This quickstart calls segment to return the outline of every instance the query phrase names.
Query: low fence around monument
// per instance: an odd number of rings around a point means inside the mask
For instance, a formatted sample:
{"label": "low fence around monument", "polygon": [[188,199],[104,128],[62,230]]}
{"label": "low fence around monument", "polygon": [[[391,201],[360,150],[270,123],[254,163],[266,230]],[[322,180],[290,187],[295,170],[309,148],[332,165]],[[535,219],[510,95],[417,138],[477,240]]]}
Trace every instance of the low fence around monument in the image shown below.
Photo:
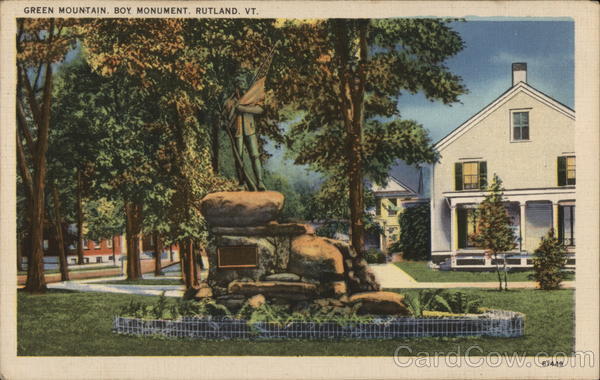
{"label": "low fence around monument", "polygon": [[175,338],[204,339],[385,339],[423,337],[453,337],[476,336],[503,337],[518,337],[524,335],[524,314],[516,312],[499,310],[489,310],[479,316],[420,318],[401,317],[397,318],[375,318],[369,322],[355,322],[341,323],[337,321],[323,321],[319,322],[293,321],[287,323],[269,322],[248,323],[246,320],[225,318],[213,319],[186,317],[176,320],[152,320],[115,316],[113,322],[113,332],[120,334],[148,336],[161,336]]}

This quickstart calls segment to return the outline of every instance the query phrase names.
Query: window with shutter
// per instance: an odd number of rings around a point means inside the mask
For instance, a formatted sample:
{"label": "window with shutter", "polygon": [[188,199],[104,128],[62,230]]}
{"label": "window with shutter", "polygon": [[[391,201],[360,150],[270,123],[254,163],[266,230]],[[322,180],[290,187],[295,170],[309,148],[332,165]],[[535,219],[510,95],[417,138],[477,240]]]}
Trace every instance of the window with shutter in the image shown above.
{"label": "window with shutter", "polygon": [[485,190],[487,186],[487,166],[485,161],[475,161],[473,162],[455,163],[455,188],[457,191],[462,190],[470,190],[481,189]]}
{"label": "window with shutter", "polygon": [[458,162],[456,163],[455,164],[455,190],[458,191],[463,190],[463,186],[462,169],[462,163]]}
{"label": "window with shutter", "polygon": [[557,168],[558,186],[576,185],[576,162],[574,156],[563,156],[557,158]]}
{"label": "window with shutter", "polygon": [[480,163],[479,161],[479,188],[483,190],[487,189],[487,164],[485,161],[481,161]]}

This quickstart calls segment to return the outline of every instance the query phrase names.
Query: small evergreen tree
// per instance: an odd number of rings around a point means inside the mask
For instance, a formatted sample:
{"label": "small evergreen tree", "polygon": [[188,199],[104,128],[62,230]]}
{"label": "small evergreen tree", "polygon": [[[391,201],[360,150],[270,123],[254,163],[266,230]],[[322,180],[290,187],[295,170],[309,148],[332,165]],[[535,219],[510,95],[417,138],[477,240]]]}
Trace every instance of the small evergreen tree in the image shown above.
{"label": "small evergreen tree", "polygon": [[480,204],[477,210],[477,232],[470,237],[479,246],[485,250],[487,255],[491,255],[494,259],[499,282],[499,290],[503,290],[501,272],[499,264],[500,259],[502,257],[504,278],[504,290],[507,290],[507,282],[506,253],[516,247],[514,232],[511,227],[511,219],[504,204],[503,194],[504,190],[501,179],[494,173],[493,183],[488,187],[488,193]]}
{"label": "small evergreen tree", "polygon": [[567,250],[560,240],[555,235],[553,229],[550,229],[547,235],[541,239],[540,246],[535,250],[533,264],[535,280],[539,283],[541,289],[550,290],[559,289],[561,283],[564,279],[566,275],[564,270],[567,260]]}

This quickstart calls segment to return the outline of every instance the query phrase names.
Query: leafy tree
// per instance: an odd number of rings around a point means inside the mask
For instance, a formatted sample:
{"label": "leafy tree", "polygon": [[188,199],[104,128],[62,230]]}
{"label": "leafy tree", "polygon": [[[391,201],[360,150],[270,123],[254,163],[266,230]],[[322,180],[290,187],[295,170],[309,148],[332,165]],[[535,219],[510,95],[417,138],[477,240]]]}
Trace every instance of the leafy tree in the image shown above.
{"label": "leafy tree", "polygon": [[427,131],[415,121],[401,119],[397,107],[398,96],[404,91],[411,93],[423,92],[428,99],[440,100],[446,104],[458,101],[458,96],[466,92],[459,77],[449,72],[443,61],[459,52],[464,47],[460,36],[449,27],[449,21],[428,19],[389,19],[367,20],[330,19],[313,21],[284,20],[278,21],[282,43],[274,60],[272,74],[267,80],[268,99],[272,113],[286,108],[298,111],[272,114],[272,118],[290,122],[288,137],[292,150],[296,152],[295,163],[308,164],[313,169],[325,174],[342,192],[329,192],[337,194],[339,204],[346,204],[350,215],[353,245],[359,252],[364,250],[364,177],[379,183],[385,182],[389,168],[399,158],[410,164],[436,161],[436,155]]}
{"label": "leafy tree", "polygon": [[[220,93],[219,83],[214,80],[210,46],[206,41],[221,41],[221,45],[228,40],[215,22],[207,23],[204,28],[198,25],[199,20],[168,19],[150,20],[103,19],[95,20],[86,26],[87,32],[84,43],[90,55],[89,60],[94,70],[107,77],[125,77],[139,82],[139,89],[147,96],[154,98],[154,107],[159,114],[144,125],[152,125],[155,141],[160,141],[163,147],[153,150],[154,160],[149,161],[149,168],[158,169],[152,165],[160,164],[160,169],[152,173],[163,177],[159,179],[153,177],[149,183],[153,189],[136,192],[145,195],[144,203],[156,201],[157,189],[168,187],[167,198],[159,201],[167,206],[168,240],[179,242],[186,286],[192,288],[198,285],[196,256],[193,251],[194,242],[205,242],[207,237],[205,223],[198,209],[198,201],[209,192],[233,187],[229,182],[215,175],[210,147],[210,132],[198,121],[202,119],[201,111],[206,111],[210,93]],[[141,215],[141,209],[135,212],[131,215]],[[145,210],[156,210],[154,206]]]}
{"label": "leafy tree", "polygon": [[410,260],[427,260],[430,258],[431,236],[430,213],[430,207],[428,203],[406,208],[398,217],[400,230],[399,240],[390,247],[390,251],[398,251],[403,253],[403,258]]}
{"label": "leafy tree", "polygon": [[493,181],[488,188],[488,193],[479,205],[476,213],[477,217],[477,232],[471,238],[476,244],[486,250],[486,254],[493,256],[495,262],[499,283],[499,291],[503,290],[501,273],[499,263],[501,257],[503,263],[504,283],[504,290],[508,290],[507,283],[506,253],[512,250],[516,247],[515,234],[511,226],[511,219],[505,206],[505,200],[503,196],[504,189],[500,178],[495,173]]}
{"label": "leafy tree", "polygon": [[539,284],[541,289],[550,290],[559,289],[561,282],[568,276],[564,270],[567,262],[567,250],[563,243],[555,235],[553,229],[550,229],[546,236],[542,238],[540,245],[534,252],[533,268],[534,272],[533,276]]}
{"label": "leafy tree", "polygon": [[53,116],[52,121],[52,130],[49,137],[49,173],[59,186],[67,204],[73,208],[66,211],[65,215],[70,215],[76,224],[77,236],[75,245],[77,254],[78,264],[84,264],[83,246],[86,199],[90,198],[98,159],[102,153],[98,142],[105,138],[106,132],[103,125],[96,122],[99,111],[95,106],[102,83],[101,78],[96,75],[92,75],[80,51],[76,58],[63,65],[57,74],[54,89],[54,95],[55,101],[52,106]]}
{"label": "leafy tree", "polygon": [[43,236],[45,213],[46,163],[46,154],[48,147],[48,136],[50,128],[54,64],[62,61],[75,42],[74,27],[77,20],[33,18],[17,20],[17,107],[17,158],[19,171],[26,194],[27,218],[30,228],[29,236],[31,243],[31,251],[29,255],[27,280],[25,288],[30,292],[44,292],[46,288],[43,263]]}
{"label": "leafy tree", "polygon": [[87,216],[86,221],[86,238],[97,241],[104,239],[110,239],[112,242],[112,248],[113,264],[117,264],[115,251],[116,246],[114,237],[122,234],[125,228],[124,224],[125,220],[123,213],[123,205],[121,200],[116,200],[110,201],[104,197],[98,200],[92,200],[85,203],[85,212]]}

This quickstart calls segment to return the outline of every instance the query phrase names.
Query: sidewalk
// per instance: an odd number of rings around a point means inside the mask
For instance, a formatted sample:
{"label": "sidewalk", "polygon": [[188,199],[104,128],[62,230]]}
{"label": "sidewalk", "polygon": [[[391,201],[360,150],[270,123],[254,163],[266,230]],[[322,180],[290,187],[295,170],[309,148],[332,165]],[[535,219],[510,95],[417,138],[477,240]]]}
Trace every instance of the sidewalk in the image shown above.
{"label": "sidewalk", "polygon": [[[429,288],[485,288],[494,289],[498,287],[498,283],[493,281],[485,282],[418,282],[400,268],[391,263],[386,264],[370,264],[369,266],[372,270],[383,288],[391,289],[392,288],[414,288],[418,289]],[[537,287],[537,283],[532,281],[518,282],[513,282],[509,281],[508,284],[509,289],[533,289]],[[561,288],[575,288],[575,281],[564,281]]]}
{"label": "sidewalk", "polygon": [[[182,297],[185,289],[183,285],[134,285],[106,284],[107,281],[125,280],[125,275],[120,276],[99,278],[62,282],[48,284],[48,288],[69,290],[85,292],[101,292],[158,296],[164,293],[168,297]],[[493,281],[487,282],[418,282],[401,269],[392,263],[386,264],[370,264],[371,268],[383,289],[412,289],[435,288],[477,288],[494,289],[498,287],[498,283]],[[533,289],[537,287],[537,282],[509,282],[509,289]],[[157,277],[164,279],[177,279],[181,278],[178,272],[168,273],[164,276]],[[566,281],[562,283],[562,288],[575,288],[575,281]],[[145,273],[143,279],[152,279],[157,278],[151,273]],[[206,278],[208,272],[204,269],[201,273],[201,278]]]}

